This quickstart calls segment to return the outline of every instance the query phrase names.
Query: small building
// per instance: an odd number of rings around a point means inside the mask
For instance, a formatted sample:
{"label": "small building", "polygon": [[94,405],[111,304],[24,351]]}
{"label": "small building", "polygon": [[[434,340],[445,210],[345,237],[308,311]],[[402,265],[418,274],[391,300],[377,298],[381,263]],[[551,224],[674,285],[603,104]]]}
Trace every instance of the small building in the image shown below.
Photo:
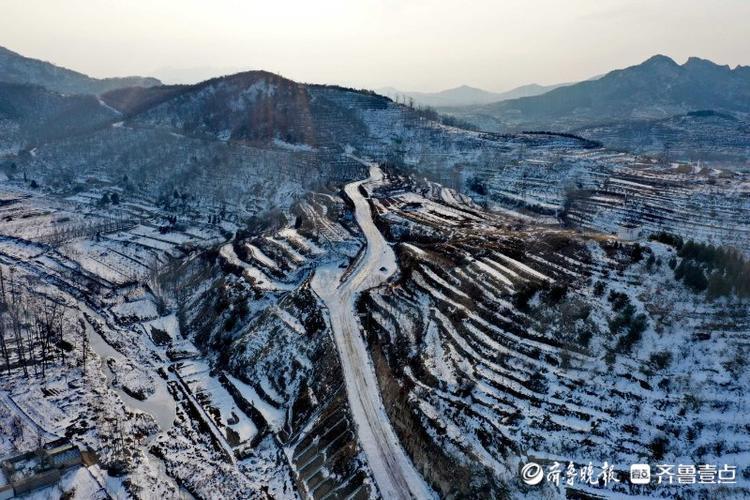
{"label": "small building", "polygon": [[14,492],[13,487],[7,480],[4,473],[0,469],[0,500],[5,500],[11,498],[15,495]]}
{"label": "small building", "polygon": [[56,484],[66,470],[83,464],[83,457],[80,449],[63,438],[49,443],[44,447],[39,449],[6,457],[0,460],[0,500],[3,500],[41,488]]}

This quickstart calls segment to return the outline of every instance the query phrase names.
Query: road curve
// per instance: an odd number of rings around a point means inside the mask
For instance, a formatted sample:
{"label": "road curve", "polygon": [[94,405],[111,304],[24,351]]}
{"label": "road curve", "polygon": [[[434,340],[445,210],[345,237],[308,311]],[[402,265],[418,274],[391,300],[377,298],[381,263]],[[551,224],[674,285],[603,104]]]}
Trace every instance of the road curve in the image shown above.
{"label": "road curve", "polygon": [[370,168],[370,178],[345,185],[345,192],[354,204],[356,220],[366,239],[366,249],[355,270],[341,281],[341,271],[335,263],[318,268],[311,282],[312,288],[327,306],[331,326],[340,356],[349,403],[360,441],[381,496],[387,499],[434,498],[434,494],[417,472],[401,445],[385,411],[373,366],[356,318],[354,306],[357,294],[385,282],[397,269],[395,255],[373,222],[369,204],[359,191],[361,185],[380,182],[384,178],[381,169],[373,164],[368,164]]}

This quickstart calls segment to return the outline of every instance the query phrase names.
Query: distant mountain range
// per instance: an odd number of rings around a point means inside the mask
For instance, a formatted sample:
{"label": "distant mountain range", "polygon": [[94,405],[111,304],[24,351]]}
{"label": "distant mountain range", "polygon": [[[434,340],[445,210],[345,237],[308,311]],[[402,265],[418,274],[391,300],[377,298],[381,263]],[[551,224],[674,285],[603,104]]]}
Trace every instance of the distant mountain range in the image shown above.
{"label": "distant mountain range", "polygon": [[161,85],[160,81],[156,78],[135,76],[128,77],[99,79],[43,61],[26,57],[0,46],[0,82],[12,83],[32,84],[41,86],[53,91],[65,94],[93,94],[97,95],[107,91],[119,88],[137,86],[147,87]]}
{"label": "distant mountain range", "polygon": [[[191,85],[162,85],[156,78],[140,77],[98,79],[42,61],[28,58],[0,47],[0,151],[16,151],[39,143],[88,132],[114,122],[131,120],[163,128],[177,129],[188,135],[273,145],[278,141],[298,147],[323,147],[364,144],[363,138],[374,135],[381,141],[383,130],[373,130],[359,114],[377,114],[387,109],[401,121],[423,112],[396,105],[373,92],[351,92],[340,87],[300,84],[263,71],[244,72]],[[458,118],[454,123],[466,123],[488,132],[548,131],[572,133],[618,149],[682,159],[714,161],[730,167],[750,164],[750,66],[732,68],[694,57],[681,65],[661,54],[639,64],[582,82],[549,86],[527,85],[500,94],[466,86],[435,93],[404,93],[392,88],[378,90],[394,100],[413,99],[415,104],[436,107],[440,113]]]}
{"label": "distant mountain range", "polygon": [[[523,485],[517,467],[532,457],[546,467],[552,459],[571,466],[602,457],[621,465],[639,458],[673,464],[684,459],[732,464],[747,459],[747,342],[749,335],[750,175],[617,153],[566,133],[494,134],[448,126],[434,112],[404,105],[370,91],[296,82],[266,71],[248,71],[188,85],[104,89],[100,81],[44,63],[15,58],[16,72],[0,72],[0,323],[9,325],[0,360],[0,447],[19,450],[12,480],[0,487],[1,499],[59,472],[46,470],[48,451],[76,459],[83,444],[99,461],[95,478],[71,468],[63,481],[38,490],[38,497],[87,496],[84,491],[148,498],[559,498],[559,485]],[[618,113],[673,95],[677,69],[656,60],[656,67],[621,81],[622,93],[585,90],[583,94],[618,100]],[[635,498],[623,471],[611,469],[615,482],[564,485],[573,497]],[[745,87],[696,79],[684,90],[707,95],[689,104],[732,102]],[[694,112],[688,124],[665,121],[662,128],[702,126],[740,123],[727,113]],[[696,498],[706,492],[701,484],[664,485],[657,492]],[[736,483],[719,485],[728,498],[748,493],[747,468],[741,468]],[[43,429],[71,437],[68,444]],[[715,92],[734,92],[720,102]],[[611,129],[617,138],[631,130]]]}
{"label": "distant mountain range", "polygon": [[536,96],[523,97],[490,104],[467,106],[449,112],[484,129],[498,131],[512,131],[528,129],[569,130],[605,123],[633,120],[661,119],[698,110],[711,110],[734,113],[750,113],[750,67],[740,66],[733,69],[726,65],[718,65],[708,60],[692,57],[681,65],[664,55],[656,55],[638,65],[611,72],[596,80],[586,81],[558,88]]}
{"label": "distant mountain range", "polygon": [[524,85],[505,92],[492,92],[465,85],[437,92],[416,92],[402,91],[392,87],[376,88],[376,92],[396,100],[405,99],[412,99],[416,105],[428,106],[438,108],[449,107],[483,105],[510,99],[539,95],[570,83],[546,86],[535,84]]}

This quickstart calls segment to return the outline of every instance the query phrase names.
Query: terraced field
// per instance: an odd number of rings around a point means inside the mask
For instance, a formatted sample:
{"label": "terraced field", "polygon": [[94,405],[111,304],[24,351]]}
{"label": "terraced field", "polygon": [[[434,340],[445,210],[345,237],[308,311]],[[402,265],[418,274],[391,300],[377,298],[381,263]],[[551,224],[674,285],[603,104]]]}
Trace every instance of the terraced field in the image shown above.
{"label": "terraced field", "polygon": [[[727,369],[748,347],[750,312],[746,303],[707,302],[675,281],[667,264],[675,250],[658,243],[633,244],[603,233],[586,234],[532,222],[525,218],[490,214],[435,185],[408,186],[396,180],[391,187],[375,194],[374,206],[380,214],[379,224],[397,247],[401,276],[393,283],[370,292],[359,304],[373,350],[382,352],[378,371],[390,414],[418,468],[445,494],[476,494],[501,491],[508,486],[524,489],[516,470],[527,461],[581,465],[608,461],[624,474],[630,463],[676,460],[688,456],[711,463],[719,460],[746,463],[750,450],[741,417],[749,408],[737,373]],[[464,464],[445,476],[437,464],[442,462]],[[452,477],[473,478],[475,483],[463,490]],[[639,490],[623,484],[614,487],[622,493],[636,494]],[[598,489],[590,485],[583,489],[594,495]],[[735,494],[748,494],[746,483]]]}
{"label": "terraced field", "polygon": [[[8,184],[0,199],[0,263],[13,295],[40,294],[65,304],[69,364],[53,365],[43,382],[24,392],[12,389],[22,378],[18,348],[11,344],[12,376],[2,378],[0,411],[28,415],[15,442],[28,442],[37,425],[50,434],[63,433],[101,453],[100,482],[124,472],[133,481],[110,489],[112,495],[153,489],[167,496],[251,495],[261,491],[281,497],[328,498],[382,496],[378,465],[363,445],[361,417],[353,406],[330,313],[334,297],[357,308],[347,335],[362,337],[387,419],[414,470],[438,496],[504,496],[510,492],[579,495],[602,494],[602,484],[563,486],[560,491],[532,490],[519,482],[518,467],[529,461],[579,468],[608,461],[623,478],[631,462],[748,463],[750,447],[743,416],[750,408],[743,388],[750,345],[750,314],[747,303],[734,297],[711,299],[674,278],[682,257],[673,246],[647,239],[654,232],[665,231],[747,250],[747,183],[741,174],[669,166],[595,149],[570,151],[569,139],[560,139],[558,148],[537,147],[532,136],[512,142],[501,158],[524,153],[505,168],[478,170],[470,164],[444,178],[455,186],[484,184],[485,194],[459,192],[406,172],[404,165],[388,164],[385,178],[353,193],[369,207],[378,231],[395,253],[397,268],[372,266],[362,228],[351,207],[353,183],[344,197],[336,185],[287,200],[285,208],[242,223],[231,206],[156,204],[104,181],[62,198],[16,184]],[[355,285],[343,298],[310,282],[320,270]],[[622,482],[607,487],[621,495],[676,493],[677,489],[641,490]],[[748,495],[747,472],[739,471],[737,484],[717,486],[719,494]],[[87,374],[94,381],[90,387],[66,380]],[[110,201],[113,191],[122,194],[117,207]],[[699,498],[703,490],[680,487]],[[83,343],[81,323],[92,344]]]}
{"label": "terraced field", "polygon": [[272,435],[285,457],[300,494],[307,498],[369,498],[373,490],[369,470],[363,457],[341,379],[341,367],[328,324],[321,314],[317,300],[310,289],[309,280],[316,268],[324,262],[354,259],[363,244],[352,235],[355,231],[342,199],[326,194],[312,194],[293,207],[297,223],[261,232],[241,234],[218,250],[215,263],[203,262],[209,266],[209,281],[202,272],[199,292],[190,297],[186,319],[189,334],[197,344],[213,354],[215,365],[226,371],[227,377],[246,401],[245,406],[260,422],[257,441]]}
{"label": "terraced field", "polygon": [[529,215],[563,221],[573,227],[613,234],[627,240],[642,239],[659,230],[687,235],[695,240],[733,246],[747,254],[750,248],[750,178],[748,174],[687,164],[662,165],[655,160],[599,149],[584,151],[539,151],[529,148],[516,160],[503,159],[482,167],[468,167],[462,176],[467,179],[468,191],[474,199],[485,203],[494,210],[510,210],[511,215]]}

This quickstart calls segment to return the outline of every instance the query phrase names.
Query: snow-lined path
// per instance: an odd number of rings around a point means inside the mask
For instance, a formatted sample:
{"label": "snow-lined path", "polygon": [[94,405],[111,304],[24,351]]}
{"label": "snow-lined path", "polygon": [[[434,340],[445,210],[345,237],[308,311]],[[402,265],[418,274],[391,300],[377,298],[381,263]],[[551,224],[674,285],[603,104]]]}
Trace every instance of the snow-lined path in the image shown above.
{"label": "snow-lined path", "polygon": [[369,204],[359,191],[360,185],[382,181],[383,173],[376,165],[370,164],[370,175],[368,179],[348,184],[344,190],[355,206],[355,218],[366,239],[366,249],[355,270],[341,282],[341,269],[335,263],[318,269],[311,283],[313,290],[325,303],[329,311],[330,322],[341,360],[348,398],[360,441],[382,497],[387,499],[416,498],[421,499],[435,496],[416,470],[400,444],[385,411],[375,373],[369,354],[355,316],[354,303],[357,294],[382,283],[398,270],[395,255],[373,222]]}

